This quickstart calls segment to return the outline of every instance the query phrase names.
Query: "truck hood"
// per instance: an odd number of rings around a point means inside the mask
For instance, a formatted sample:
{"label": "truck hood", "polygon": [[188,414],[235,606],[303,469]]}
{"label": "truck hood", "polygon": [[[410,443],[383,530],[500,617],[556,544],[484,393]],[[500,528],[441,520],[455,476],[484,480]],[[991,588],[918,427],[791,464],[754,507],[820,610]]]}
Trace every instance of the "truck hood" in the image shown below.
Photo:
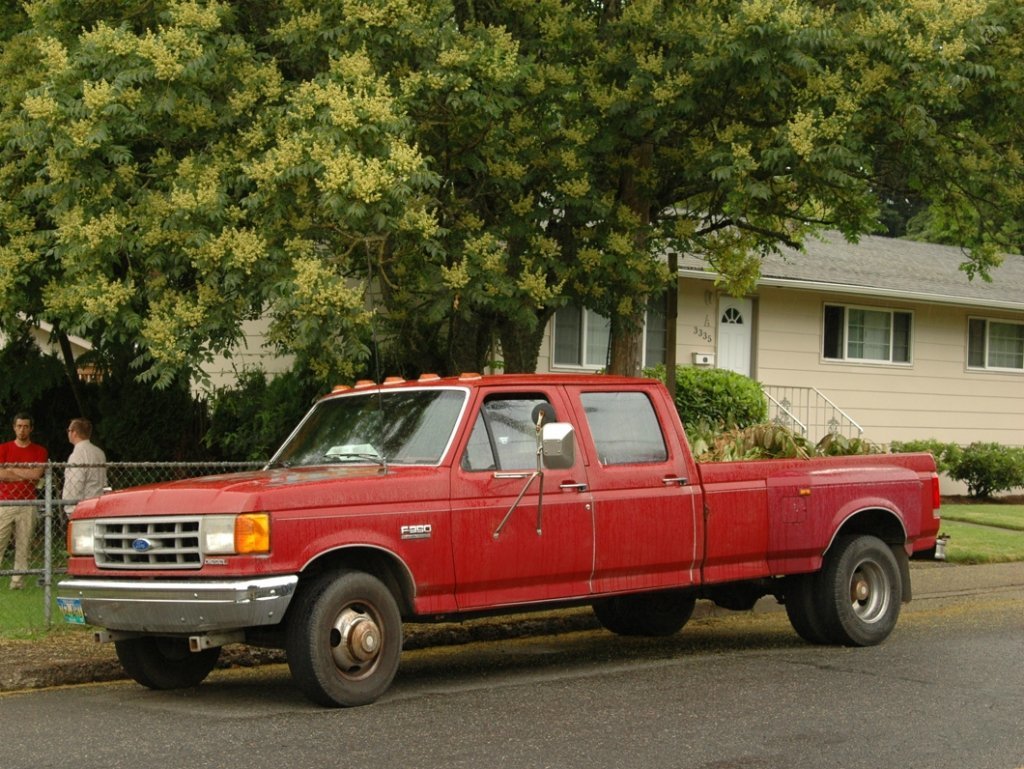
{"label": "truck hood", "polygon": [[409,498],[411,486],[415,486],[417,499],[438,498],[447,494],[446,475],[434,467],[412,466],[391,466],[384,473],[380,467],[359,465],[283,468],[217,475],[147,485],[113,492],[79,503],[73,514],[73,519],[187,514],[202,513],[237,513],[341,506],[382,504]]}

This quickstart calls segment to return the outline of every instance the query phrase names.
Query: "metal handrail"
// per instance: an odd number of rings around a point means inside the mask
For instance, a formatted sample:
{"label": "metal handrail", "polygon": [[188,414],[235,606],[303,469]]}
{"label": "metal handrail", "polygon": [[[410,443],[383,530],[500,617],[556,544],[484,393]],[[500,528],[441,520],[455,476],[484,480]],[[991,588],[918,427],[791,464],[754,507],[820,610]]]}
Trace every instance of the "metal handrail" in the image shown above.
{"label": "metal handrail", "polygon": [[776,414],[774,420],[796,429],[805,437],[816,442],[828,434],[842,434],[848,437],[861,437],[864,431],[860,424],[819,390],[813,387],[761,384],[762,390]]}

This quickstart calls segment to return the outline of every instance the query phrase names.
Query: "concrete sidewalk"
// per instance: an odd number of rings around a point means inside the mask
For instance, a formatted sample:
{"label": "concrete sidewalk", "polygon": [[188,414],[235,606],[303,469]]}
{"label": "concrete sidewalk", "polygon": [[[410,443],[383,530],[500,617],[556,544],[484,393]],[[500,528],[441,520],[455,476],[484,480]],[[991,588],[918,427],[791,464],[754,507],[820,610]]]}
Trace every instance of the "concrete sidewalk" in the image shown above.
{"label": "concrete sidewalk", "polygon": [[988,592],[1009,588],[1024,586],[1024,562],[974,565],[954,565],[941,562],[911,562],[911,575],[915,601],[983,592]]}
{"label": "concrete sidewalk", "polygon": [[[87,632],[56,632],[39,641],[5,642],[0,647],[0,692],[123,679],[125,675],[116,659],[112,644],[95,644]],[[441,624],[407,624],[404,648],[408,650],[469,643],[479,641],[546,635],[592,629],[600,627],[589,608],[584,607]],[[1015,589],[1024,586],[1024,562],[966,566],[931,561],[911,562],[911,575],[915,602]],[[225,648],[221,661],[224,666],[249,666],[284,662],[284,652],[234,645]],[[731,616],[737,613],[717,607],[708,601],[699,601],[692,620]],[[770,596],[757,602],[753,612],[784,611],[784,607]]]}

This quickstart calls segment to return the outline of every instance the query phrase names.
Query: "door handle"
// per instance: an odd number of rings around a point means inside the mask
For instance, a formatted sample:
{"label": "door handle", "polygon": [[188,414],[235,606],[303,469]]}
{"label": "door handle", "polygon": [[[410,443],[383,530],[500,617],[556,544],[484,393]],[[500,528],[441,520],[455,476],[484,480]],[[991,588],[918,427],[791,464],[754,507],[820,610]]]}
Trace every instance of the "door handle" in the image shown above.
{"label": "door handle", "polygon": [[677,484],[681,486],[688,485],[688,477],[665,477],[662,479],[662,483],[667,486]]}
{"label": "door handle", "polygon": [[587,488],[587,483],[577,483],[569,481],[560,483],[560,487],[563,491],[574,490],[581,492],[585,491]]}

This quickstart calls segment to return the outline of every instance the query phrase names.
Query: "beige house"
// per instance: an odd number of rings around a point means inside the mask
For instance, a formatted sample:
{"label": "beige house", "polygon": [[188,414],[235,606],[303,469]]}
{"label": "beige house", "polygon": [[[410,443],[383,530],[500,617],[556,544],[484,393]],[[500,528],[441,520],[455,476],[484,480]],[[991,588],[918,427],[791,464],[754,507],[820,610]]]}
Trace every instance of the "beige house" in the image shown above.
{"label": "beige house", "polygon": [[[973,441],[991,441],[1009,445],[1024,445],[1024,256],[1010,255],[992,273],[992,282],[968,278],[958,267],[966,259],[961,249],[880,237],[865,237],[855,246],[836,233],[806,243],[806,253],[791,252],[764,260],[759,286],[753,295],[736,299],[718,289],[699,259],[685,258],[680,269],[676,354],[679,365],[715,366],[747,374],[763,384],[773,415],[816,440],[830,430],[884,444],[894,441],[931,438],[965,445]],[[538,371],[599,370],[607,351],[607,323],[598,315],[569,308],[552,322],[538,364]],[[656,309],[649,313],[644,364],[664,361],[663,323]]]}

